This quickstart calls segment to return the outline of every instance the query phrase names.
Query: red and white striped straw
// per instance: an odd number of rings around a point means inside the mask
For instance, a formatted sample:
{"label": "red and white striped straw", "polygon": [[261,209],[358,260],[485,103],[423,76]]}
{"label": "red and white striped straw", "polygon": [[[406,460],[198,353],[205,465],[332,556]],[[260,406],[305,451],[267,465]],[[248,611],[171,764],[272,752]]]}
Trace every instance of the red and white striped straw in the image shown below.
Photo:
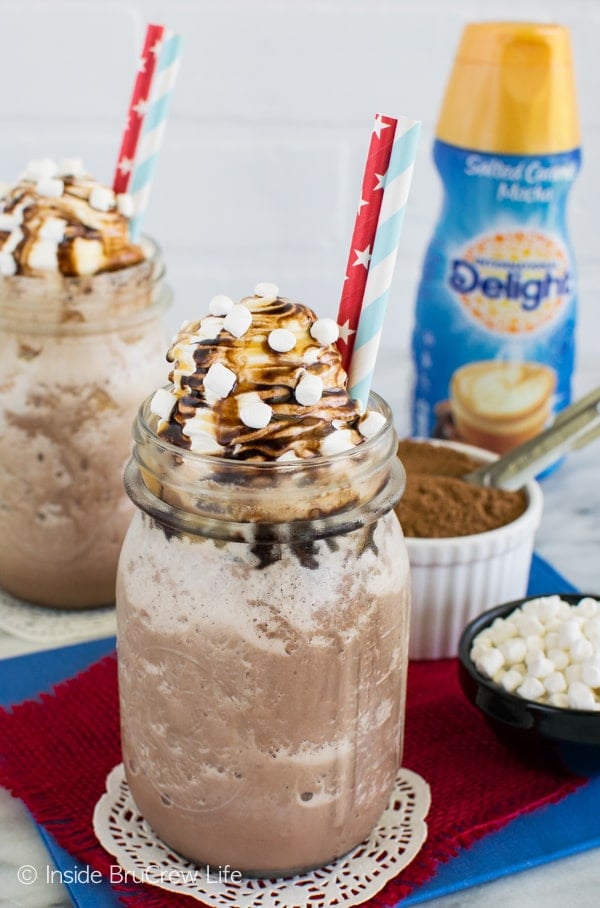
{"label": "red and white striped straw", "polygon": [[377,227],[383,196],[385,177],[388,169],[397,122],[394,118],[376,114],[363,177],[361,193],[349,253],[337,320],[340,328],[340,336],[338,343],[344,369],[348,371],[352,355]]}
{"label": "red and white striped straw", "polygon": [[399,243],[412,177],[419,139],[421,123],[402,116],[397,123],[388,169],[385,177],[383,196],[357,328],[354,347],[348,371],[348,394],[366,409],[374,373],[398,250]]}
{"label": "red and white striped straw", "polygon": [[119,194],[127,192],[134,167],[137,149],[144,119],[147,111],[151,88],[164,32],[164,25],[148,24],[141,57],[139,62],[117,162],[113,183],[114,192]]}

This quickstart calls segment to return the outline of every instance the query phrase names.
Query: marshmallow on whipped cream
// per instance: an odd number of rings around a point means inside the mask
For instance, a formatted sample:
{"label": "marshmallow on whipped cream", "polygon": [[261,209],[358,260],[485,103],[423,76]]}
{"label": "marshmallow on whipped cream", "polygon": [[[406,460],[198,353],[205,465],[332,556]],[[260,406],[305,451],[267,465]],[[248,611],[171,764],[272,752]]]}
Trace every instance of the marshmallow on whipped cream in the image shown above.
{"label": "marshmallow on whipped cream", "polygon": [[139,263],[145,257],[141,248],[130,241],[128,233],[131,200],[128,195],[115,195],[112,189],[99,183],[87,175],[80,159],[67,159],[59,163],[48,158],[30,162],[18,182],[13,186],[2,185],[0,193],[0,275],[7,277],[18,275],[38,276],[50,272],[57,272],[67,276],[89,275],[123,268]]}
{"label": "marshmallow on whipped cream", "polygon": [[152,400],[151,411],[158,419],[158,434],[170,442],[195,452],[247,460],[271,461],[331,455],[350,450],[381,429],[385,418],[373,411],[362,414],[360,404],[349,397],[346,388],[346,375],[336,343],[339,333],[334,319],[321,319],[308,307],[278,295],[278,287],[268,282],[256,286],[254,295],[235,302],[225,294],[212,297],[205,318],[182,325],[168,353],[171,387],[158,389]]}

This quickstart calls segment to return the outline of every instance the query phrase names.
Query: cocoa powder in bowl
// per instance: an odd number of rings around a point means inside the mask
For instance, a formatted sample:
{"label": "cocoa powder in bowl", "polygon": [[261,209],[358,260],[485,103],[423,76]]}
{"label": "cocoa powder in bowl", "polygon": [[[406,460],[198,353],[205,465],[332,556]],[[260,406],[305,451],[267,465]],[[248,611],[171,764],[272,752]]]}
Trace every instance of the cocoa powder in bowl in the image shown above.
{"label": "cocoa powder in bowl", "polygon": [[464,481],[461,477],[482,463],[465,452],[443,445],[405,439],[399,442],[398,455],[406,471],[407,479],[405,491],[396,508],[405,536],[424,538],[447,538],[482,533],[512,522],[524,512],[527,506],[527,498],[524,491],[511,492],[498,489],[477,487]]}

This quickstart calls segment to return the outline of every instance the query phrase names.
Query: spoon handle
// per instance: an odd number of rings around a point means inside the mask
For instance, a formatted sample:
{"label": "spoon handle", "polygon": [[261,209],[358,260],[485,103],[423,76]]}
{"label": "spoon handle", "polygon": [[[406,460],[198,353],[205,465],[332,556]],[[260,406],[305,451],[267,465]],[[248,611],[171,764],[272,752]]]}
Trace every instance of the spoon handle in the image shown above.
{"label": "spoon handle", "polygon": [[577,402],[561,411],[549,428],[495,461],[484,465],[467,474],[463,478],[474,485],[514,490],[521,488],[527,481],[551,465],[562,456],[569,451],[583,447],[600,435],[600,388],[596,388]]}

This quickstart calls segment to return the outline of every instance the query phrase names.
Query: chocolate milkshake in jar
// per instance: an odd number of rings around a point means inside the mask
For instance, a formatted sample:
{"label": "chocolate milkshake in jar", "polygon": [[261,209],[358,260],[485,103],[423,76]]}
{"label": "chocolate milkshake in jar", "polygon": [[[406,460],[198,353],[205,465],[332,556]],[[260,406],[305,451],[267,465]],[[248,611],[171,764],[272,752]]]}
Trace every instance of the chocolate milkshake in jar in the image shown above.
{"label": "chocolate milkshake in jar", "polygon": [[0,189],[0,515],[0,587],[23,600],[64,609],[113,603],[118,553],[134,509],[123,489],[122,472],[130,452],[130,427],[140,402],[161,379],[165,337],[163,314],[169,300],[159,249],[149,242],[134,245],[128,237],[129,195],[119,196],[87,175],[79,160],[55,161],[33,161],[16,185]]}
{"label": "chocolate milkshake in jar", "polygon": [[158,390],[141,408],[134,428],[134,455],[126,470],[126,488],[138,508],[122,549],[117,584],[118,651],[123,753],[128,782],[138,808],[159,837],[171,847],[199,864],[228,865],[248,875],[287,875],[324,865],[363,841],[388,803],[402,752],[409,613],[408,563],[402,533],[393,509],[402,492],[405,474],[395,455],[396,439],[388,406],[374,394],[364,415],[346,392],[334,320],[318,318],[311,309],[279,296],[275,285],[264,284],[237,305],[221,295],[212,299],[208,316],[184,326],[169,352],[171,384]]}

